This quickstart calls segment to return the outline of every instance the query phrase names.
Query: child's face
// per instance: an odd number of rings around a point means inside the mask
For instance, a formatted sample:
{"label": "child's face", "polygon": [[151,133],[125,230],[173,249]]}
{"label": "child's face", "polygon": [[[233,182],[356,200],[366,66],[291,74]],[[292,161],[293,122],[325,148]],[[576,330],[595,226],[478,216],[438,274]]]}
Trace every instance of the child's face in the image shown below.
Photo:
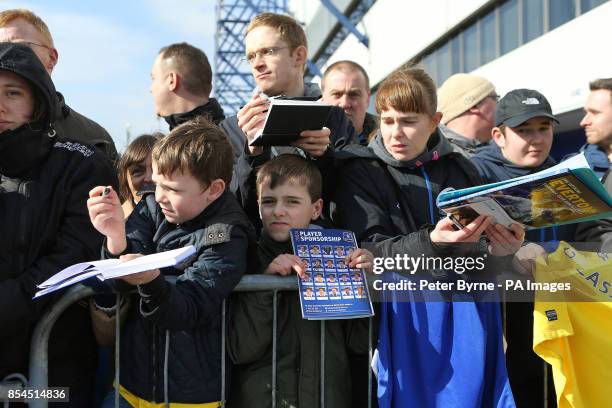
{"label": "child's face", "polygon": [[260,187],[259,208],[264,230],[268,233],[273,240],[281,242],[288,240],[290,228],[307,228],[311,221],[319,217],[322,207],[322,201],[320,198],[313,203],[306,187],[298,184],[293,181],[288,181],[271,189],[268,182]]}
{"label": "child's face", "polygon": [[189,173],[185,173],[178,171],[169,176],[165,176],[157,172],[157,166],[153,162],[153,181],[156,185],[155,196],[157,202],[160,206],[164,215],[168,222],[175,224],[180,224],[190,220],[197,216],[211,203],[220,196],[224,189],[225,185],[222,180],[214,180],[207,189],[203,189],[199,181]]}
{"label": "child's face", "polygon": [[142,162],[136,163],[128,168],[128,175],[127,179],[129,188],[134,202],[137,203],[140,201],[140,196],[137,195],[138,190],[139,192],[143,186],[152,182],[152,155],[150,152]]}
{"label": "child's face", "polygon": [[403,112],[390,108],[381,112],[380,121],[380,128],[385,148],[393,158],[399,161],[406,161],[414,159],[424,151],[431,135],[437,126],[441,118],[441,114],[437,113],[432,117],[423,113]]}
{"label": "child's face", "polygon": [[532,168],[541,165],[549,155],[553,139],[553,125],[551,119],[544,117],[535,117],[514,128],[506,127],[503,135],[498,128],[494,128],[493,133],[496,142],[500,147],[505,158],[515,164],[524,167]]}
{"label": "child's face", "polygon": [[0,101],[2,105],[2,121],[0,121],[0,133],[8,130],[12,130],[16,129],[30,121],[34,111],[35,101],[34,93],[28,80],[12,72],[5,70],[0,70]]}

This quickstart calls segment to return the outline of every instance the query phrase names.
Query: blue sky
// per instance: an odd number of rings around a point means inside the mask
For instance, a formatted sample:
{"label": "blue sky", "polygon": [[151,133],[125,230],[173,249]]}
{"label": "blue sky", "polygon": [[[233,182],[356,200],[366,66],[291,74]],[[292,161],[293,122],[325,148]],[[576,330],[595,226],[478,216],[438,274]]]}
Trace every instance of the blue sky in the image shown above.
{"label": "blue sky", "polygon": [[215,0],[209,0],[115,0],[93,1],[62,0],[44,1],[0,1],[0,9],[23,7],[32,10],[48,24],[59,53],[59,60],[52,77],[57,89],[62,92],[71,107],[101,124],[112,135],[119,151],[125,147],[126,129],[129,125],[132,139],[139,134],[158,130],[167,131],[167,126],[163,119],[156,119],[149,89],[151,67],[160,48],[172,43],[184,41],[202,49],[208,56],[214,70]]}

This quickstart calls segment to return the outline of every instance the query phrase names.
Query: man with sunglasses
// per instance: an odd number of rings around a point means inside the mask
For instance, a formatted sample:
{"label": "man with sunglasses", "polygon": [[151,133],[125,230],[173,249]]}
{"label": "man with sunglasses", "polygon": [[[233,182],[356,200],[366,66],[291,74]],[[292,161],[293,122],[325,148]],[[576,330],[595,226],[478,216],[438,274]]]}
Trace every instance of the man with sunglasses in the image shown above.
{"label": "man with sunglasses", "polygon": [[469,158],[474,154],[478,146],[489,142],[492,137],[491,133],[493,128],[494,116],[498,98],[494,85],[485,78],[473,74],[458,73],[448,78],[438,90],[438,110],[443,113],[442,122],[445,126],[440,126],[441,130],[450,142],[454,150]]}
{"label": "man with sunglasses", "polygon": [[[0,11],[0,42],[6,42],[23,43],[31,48],[43,64],[50,76],[58,60],[58,51],[54,46],[53,39],[45,22],[31,11],[24,9],[12,9]],[[54,125],[57,132],[61,134],[68,134],[80,141],[98,148],[114,163],[119,159],[113,140],[106,130],[97,123],[77,112],[67,105],[62,94],[57,92],[58,104],[59,108],[56,115]]]}

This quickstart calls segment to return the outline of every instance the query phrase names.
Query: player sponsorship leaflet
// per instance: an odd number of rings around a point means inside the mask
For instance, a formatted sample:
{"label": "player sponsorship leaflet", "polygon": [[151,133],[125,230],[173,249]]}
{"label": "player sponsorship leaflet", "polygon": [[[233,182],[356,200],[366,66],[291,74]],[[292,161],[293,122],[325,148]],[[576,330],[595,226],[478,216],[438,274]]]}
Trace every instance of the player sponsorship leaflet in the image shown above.
{"label": "player sponsorship leaflet", "polygon": [[319,320],[330,319],[342,319],[368,317],[374,315],[365,275],[363,270],[348,267],[346,259],[350,252],[357,248],[356,238],[353,232],[345,230],[329,229],[291,229],[291,237],[294,253],[298,256],[307,264],[305,277],[298,279],[299,292],[302,314],[305,319]]}

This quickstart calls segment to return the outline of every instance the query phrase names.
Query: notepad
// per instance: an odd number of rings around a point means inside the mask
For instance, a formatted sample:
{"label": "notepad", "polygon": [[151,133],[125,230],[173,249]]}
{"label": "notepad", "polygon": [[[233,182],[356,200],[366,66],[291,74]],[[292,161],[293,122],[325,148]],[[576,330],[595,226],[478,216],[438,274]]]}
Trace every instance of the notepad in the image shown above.
{"label": "notepad", "polygon": [[57,273],[37,286],[40,290],[36,292],[34,298],[36,298],[69,286],[78,282],[94,277],[102,280],[112,279],[132,274],[155,269],[173,266],[190,261],[192,256],[196,253],[194,245],[190,245],[185,247],[143,256],[124,262],[118,259],[111,259],[79,263],[70,266]]}
{"label": "notepad", "polygon": [[287,146],[298,139],[302,131],[309,130],[317,130],[321,129],[325,126],[330,111],[333,106],[316,101],[296,99],[270,98],[270,104],[264,124],[263,128],[260,132],[250,143],[251,146]]}

